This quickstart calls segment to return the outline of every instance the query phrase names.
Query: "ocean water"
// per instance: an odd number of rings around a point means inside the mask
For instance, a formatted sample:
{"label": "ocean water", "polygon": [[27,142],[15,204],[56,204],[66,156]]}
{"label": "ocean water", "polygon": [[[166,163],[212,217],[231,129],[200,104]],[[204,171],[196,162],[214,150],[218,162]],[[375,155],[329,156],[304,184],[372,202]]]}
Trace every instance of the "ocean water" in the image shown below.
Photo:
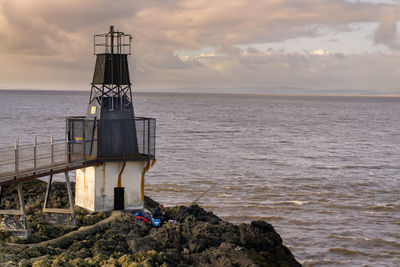
{"label": "ocean water", "polygon": [[[236,223],[264,220],[272,224],[296,257],[305,266],[399,266],[400,259],[400,98],[311,96],[261,96],[239,95],[135,93],[134,98],[136,116],[157,117],[156,164],[146,176],[145,193],[166,205],[185,205],[196,202],[226,220]],[[33,142],[33,135],[38,135],[40,140],[47,140],[52,133],[57,140],[65,137],[65,116],[84,115],[90,93],[68,92],[34,92],[0,91],[0,147],[11,146],[17,136],[23,142]]]}

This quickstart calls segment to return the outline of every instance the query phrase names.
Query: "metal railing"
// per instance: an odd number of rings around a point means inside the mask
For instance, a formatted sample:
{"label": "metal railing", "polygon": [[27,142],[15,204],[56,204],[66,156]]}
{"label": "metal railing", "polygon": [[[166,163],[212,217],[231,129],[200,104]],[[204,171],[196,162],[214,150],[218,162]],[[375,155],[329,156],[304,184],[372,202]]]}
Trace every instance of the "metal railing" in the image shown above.
{"label": "metal railing", "polygon": [[[86,158],[84,153],[71,152],[69,147],[77,145],[75,141],[55,140],[51,136],[49,142],[37,142],[37,138],[35,136],[33,144],[19,144],[18,137],[15,141],[14,147],[0,148],[0,179],[15,178],[20,178],[25,176],[38,174],[81,164],[85,162]],[[82,147],[84,142],[90,142],[84,140],[81,145]]]}
{"label": "metal railing", "polygon": [[[134,160],[136,159],[141,160],[144,158],[155,159],[156,120],[154,118],[136,117],[134,120],[130,119],[116,119],[88,120],[83,117],[79,116],[77,117],[67,117],[67,131],[66,135],[68,140],[86,140],[87,145],[82,148],[80,147],[77,149],[84,149],[84,152],[88,158],[104,160],[114,160],[123,159]],[[69,150],[76,150],[72,146]],[[115,133],[111,129],[116,129]],[[119,139],[115,138],[119,135]],[[108,148],[112,146],[114,148]]]}
{"label": "metal railing", "polygon": [[138,142],[139,154],[147,156],[152,159],[156,158],[155,157],[155,150],[156,128],[156,120],[153,118],[136,117],[135,120],[137,138]]}
{"label": "metal railing", "polygon": [[[107,159],[93,157],[88,148],[92,147],[94,143],[97,146],[97,135],[92,135],[90,139],[85,138],[85,130],[88,123],[93,123],[93,121],[88,121],[79,117],[70,117],[66,120],[73,120],[76,125],[76,136],[67,136],[66,140],[54,140],[51,136],[48,142],[38,142],[35,136],[33,144],[20,144],[17,137],[14,147],[10,147],[0,148],[0,183],[6,180],[28,177],[46,176],[43,174],[56,173],[62,171],[79,167],[84,167],[89,163],[107,161]],[[155,159],[155,149],[156,121],[152,118],[148,118],[136,117],[135,122],[138,152],[137,156],[126,158],[121,158],[121,160],[146,160]],[[113,158],[114,161],[119,159]]]}

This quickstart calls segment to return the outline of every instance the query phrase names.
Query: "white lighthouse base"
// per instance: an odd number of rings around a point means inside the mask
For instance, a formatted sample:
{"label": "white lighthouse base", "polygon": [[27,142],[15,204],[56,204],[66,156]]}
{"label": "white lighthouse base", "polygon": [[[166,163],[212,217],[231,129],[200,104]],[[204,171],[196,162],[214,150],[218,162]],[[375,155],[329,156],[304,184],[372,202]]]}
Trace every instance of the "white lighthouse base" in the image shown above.
{"label": "white lighthouse base", "polygon": [[[106,162],[98,166],[77,170],[76,172],[75,205],[84,208],[93,212],[102,211],[110,211],[114,209],[114,188],[118,186],[118,177],[123,167],[124,163],[122,162]],[[127,163],[121,175],[121,186],[125,188],[124,193],[125,209],[142,209],[144,204],[143,202],[144,196],[143,187],[144,189],[144,179],[141,178],[144,174],[147,163],[146,161],[132,161]]]}

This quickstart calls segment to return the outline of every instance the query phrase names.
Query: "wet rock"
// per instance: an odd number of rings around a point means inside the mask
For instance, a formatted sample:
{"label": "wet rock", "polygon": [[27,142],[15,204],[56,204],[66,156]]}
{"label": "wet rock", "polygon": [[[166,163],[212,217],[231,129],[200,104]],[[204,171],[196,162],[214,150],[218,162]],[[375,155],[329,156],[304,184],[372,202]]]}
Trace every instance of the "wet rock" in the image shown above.
{"label": "wet rock", "polygon": [[11,236],[11,232],[5,229],[0,229],[0,240],[6,240]]}
{"label": "wet rock", "polygon": [[[183,206],[165,208],[167,220],[171,219],[176,223],[166,222],[159,228],[153,228],[151,224],[138,221],[129,213],[117,215],[103,212],[91,213],[78,208],[76,212],[77,228],[66,228],[53,225],[44,220],[41,213],[46,187],[45,183],[40,181],[33,181],[23,185],[26,192],[25,199],[29,208],[28,225],[34,232],[28,240],[21,240],[11,237],[7,231],[0,231],[0,266],[121,266],[125,267],[138,266],[300,266],[286,246],[282,245],[282,240],[271,224],[261,221],[255,221],[250,224],[244,224],[236,225],[223,221],[211,212],[206,211],[196,204],[187,207]],[[56,193],[51,198],[49,205],[59,207],[68,205],[66,194]],[[145,206],[151,213],[159,203],[145,196]],[[12,196],[6,192],[4,200],[1,205],[12,205]],[[53,188],[61,190],[65,189],[65,185],[55,183]],[[10,244],[11,241],[24,244]]]}
{"label": "wet rock", "polygon": [[145,237],[141,237],[135,238],[129,241],[129,249],[132,253],[136,253],[144,251],[154,250],[157,249],[158,245],[159,245],[157,241],[155,240],[150,236],[143,236]]}
{"label": "wet rock", "polygon": [[144,196],[144,205],[152,214],[154,210],[160,203],[156,201],[155,201],[149,197],[148,196]]}
{"label": "wet rock", "polygon": [[186,220],[189,221],[203,221],[211,223],[217,223],[222,220],[219,218],[211,212],[207,212],[205,211],[200,207],[196,204],[194,204],[189,207],[181,206],[179,206],[167,209],[166,212],[167,219],[173,219],[179,222],[182,222]]}

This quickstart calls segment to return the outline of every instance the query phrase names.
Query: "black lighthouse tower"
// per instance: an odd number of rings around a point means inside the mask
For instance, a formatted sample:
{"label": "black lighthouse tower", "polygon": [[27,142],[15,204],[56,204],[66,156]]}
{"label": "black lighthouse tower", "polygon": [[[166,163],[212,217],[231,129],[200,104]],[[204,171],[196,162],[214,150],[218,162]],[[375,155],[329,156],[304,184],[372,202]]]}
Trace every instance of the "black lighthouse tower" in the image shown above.
{"label": "black lighthouse tower", "polygon": [[109,33],[94,35],[94,53],[96,60],[89,101],[86,116],[74,117],[67,117],[67,139],[68,149],[67,154],[69,166],[77,165],[75,204],[92,211],[119,209],[135,209],[143,207],[144,199],[144,175],[155,162],[155,154],[156,122],[154,118],[136,117],[134,111],[128,62],[128,57],[131,53],[132,36],[119,31],[110,26]]}
{"label": "black lighthouse tower", "polygon": [[132,36],[119,31],[115,31],[113,26],[110,26],[109,32],[104,34],[94,35],[94,53],[97,57],[95,67],[86,119],[88,122],[86,131],[86,139],[96,140],[97,144],[86,143],[86,147],[87,155],[94,158],[107,160],[116,158],[120,159],[137,157],[139,153],[131,88],[131,83],[127,56],[131,54],[131,46]]}

